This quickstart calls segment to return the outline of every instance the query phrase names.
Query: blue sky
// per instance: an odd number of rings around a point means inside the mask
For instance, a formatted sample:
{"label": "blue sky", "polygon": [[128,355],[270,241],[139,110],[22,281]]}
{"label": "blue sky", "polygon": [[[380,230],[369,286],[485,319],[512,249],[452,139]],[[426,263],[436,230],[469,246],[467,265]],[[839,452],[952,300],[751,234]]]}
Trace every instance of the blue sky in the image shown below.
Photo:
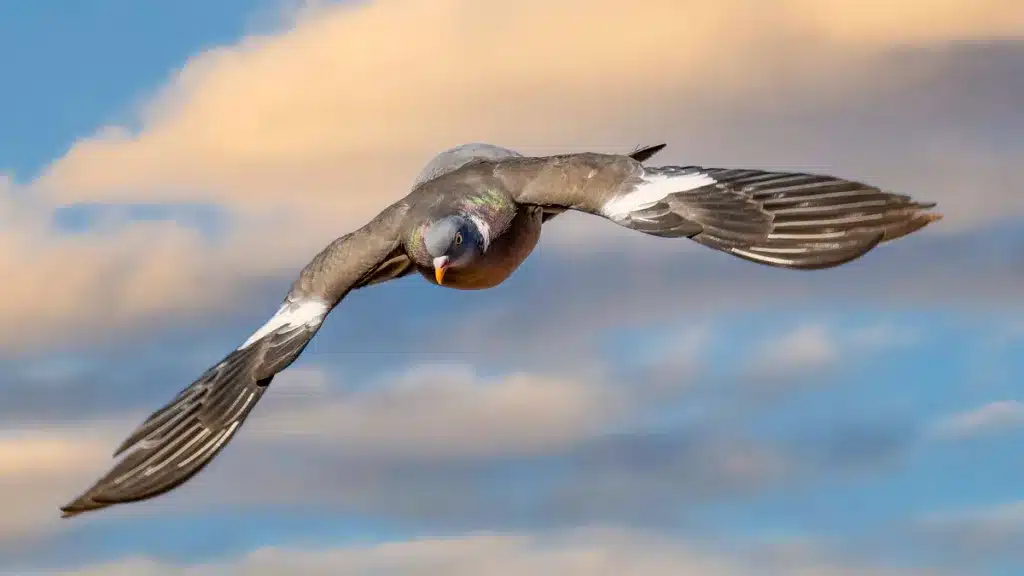
{"label": "blue sky", "polygon": [[[751,29],[730,48],[712,41],[742,1],[701,8],[707,31],[649,16],[698,7],[650,0],[629,11],[599,1],[582,15],[526,1],[497,17],[493,6],[459,0],[310,5],[306,12],[268,0],[184,1],[153,6],[106,1],[19,3],[0,9],[0,50],[7,88],[0,92],[0,177],[0,273],[12,279],[0,338],[0,503],[0,573],[274,573],[268,566],[319,573],[477,574],[496,565],[515,573],[799,573],[1018,573],[1024,562],[1016,543],[1024,534],[1024,463],[1016,456],[1024,434],[1022,268],[1019,113],[1024,45],[1000,2],[907,3],[893,14],[914,26],[886,26],[888,15],[842,0],[807,21],[795,1],[776,1],[776,25]],[[164,497],[60,521],[56,510],[110,465],[109,454],[134,425],[233,348],[273,311],[296,270],[327,241],[357,226],[402,192],[434,152],[468,140],[487,140],[537,155],[574,149],[627,150],[640,143],[668,142],[658,162],[815,169],[860,178],[939,203],[946,220],[839,269],[810,273],[768,269],[680,241],[644,237],[593,218],[566,216],[551,224],[537,253],[505,285],[475,294],[437,289],[414,277],[355,292],[334,312],[302,358],[277,380],[234,443],[201,475]],[[623,33],[612,40],[600,32],[613,22]],[[708,65],[707,47],[714,46],[721,64]],[[598,564],[577,564],[588,551]]]}

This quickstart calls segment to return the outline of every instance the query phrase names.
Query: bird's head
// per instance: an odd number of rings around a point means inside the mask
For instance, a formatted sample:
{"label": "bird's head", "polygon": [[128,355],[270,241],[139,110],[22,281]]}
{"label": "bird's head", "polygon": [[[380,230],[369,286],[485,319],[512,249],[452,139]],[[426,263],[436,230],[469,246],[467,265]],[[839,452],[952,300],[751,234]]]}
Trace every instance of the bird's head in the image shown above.
{"label": "bird's head", "polygon": [[425,230],[423,236],[426,249],[432,258],[437,283],[442,284],[446,270],[463,268],[469,265],[484,251],[485,241],[483,233],[472,219],[457,215],[450,215],[430,223]]}

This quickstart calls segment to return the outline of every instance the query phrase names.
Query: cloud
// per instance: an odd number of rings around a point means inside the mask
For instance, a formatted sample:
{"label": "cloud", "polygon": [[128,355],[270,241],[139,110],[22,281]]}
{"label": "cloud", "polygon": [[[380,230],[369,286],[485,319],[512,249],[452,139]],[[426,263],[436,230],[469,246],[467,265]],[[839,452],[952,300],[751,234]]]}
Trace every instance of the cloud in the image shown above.
{"label": "cloud", "polygon": [[[744,0],[717,3],[652,0],[632,4],[568,1],[555,8],[536,0],[501,7],[458,0],[398,0],[312,8],[278,31],[259,34],[193,56],[142,109],[134,126],[101,126],[23,187],[33,202],[5,208],[19,225],[3,228],[0,273],[16,279],[0,312],[0,340],[9,350],[38,345],[50,338],[76,339],[82,330],[125,328],[179,311],[181,321],[242,302],[253,279],[288,275],[331,238],[359,224],[405,191],[420,166],[440,148],[470,140],[490,140],[536,155],[585,148],[616,152],[642,142],[670,140],[664,160],[839,170],[932,197],[982,219],[1019,213],[1024,206],[1015,200],[1012,139],[1005,150],[979,148],[1015,117],[1003,112],[1019,49],[1011,44],[996,66],[964,66],[950,43],[984,40],[1009,35],[1021,23],[1005,1],[914,1],[880,12],[846,0],[825,5],[799,0],[754,5]],[[57,236],[48,223],[56,205],[183,202],[219,206],[230,213],[223,237],[214,242],[193,229],[164,222],[111,225],[71,237]],[[567,218],[549,233],[551,245],[593,245],[578,234],[627,238],[608,223]],[[890,147],[876,154],[881,133],[864,128],[897,126],[891,142],[902,150],[897,163]],[[992,70],[991,76],[962,80],[957,70]],[[754,10],[760,24],[744,24],[733,15]],[[971,99],[958,98],[955,86],[972,85]],[[965,184],[978,192],[961,201]],[[909,51],[914,57],[893,57],[892,52]]]}
{"label": "cloud", "polygon": [[[482,381],[469,366],[438,365],[416,368],[407,373],[355,391],[333,395],[295,393],[291,387],[294,377],[276,387],[292,396],[289,403],[280,398],[247,427],[246,437],[259,440],[319,443],[354,456],[391,459],[402,458],[434,460],[447,458],[534,454],[560,451],[574,442],[598,433],[601,427],[621,414],[622,400],[602,382],[589,383],[522,373]],[[302,376],[318,379],[325,377],[307,370]]]}
{"label": "cloud", "polygon": [[919,335],[910,328],[883,323],[860,327],[845,331],[840,331],[821,324],[806,324],[798,326],[787,333],[773,331],[754,354],[751,369],[767,375],[775,375],[824,368],[834,364],[847,355],[872,353],[882,350],[911,346],[919,341]]}
{"label": "cloud", "polygon": [[0,505],[4,512],[0,517],[0,544],[30,538],[59,528],[56,507],[62,497],[80,488],[79,484],[92,475],[98,473],[111,452],[117,429],[108,422],[92,422],[87,426],[47,430],[28,428],[0,430]]}
{"label": "cloud", "polygon": [[[78,422],[46,433],[57,448],[21,440],[42,434],[48,423],[33,420],[31,411],[7,425],[14,448],[1,454],[10,464],[25,461],[25,453],[34,457],[34,466],[2,471],[0,507],[17,498],[0,538],[0,551],[43,549],[55,530],[91,530],[135,518],[307,510],[369,516],[429,530],[526,529],[612,523],[651,527],[675,526],[714,505],[812,485],[827,477],[874,468],[905,453],[901,430],[878,430],[876,418],[866,426],[835,429],[831,422],[791,441],[751,431],[766,409],[739,415],[728,410],[746,399],[725,389],[723,414],[701,414],[700,391],[677,381],[674,395],[645,393],[663,375],[627,370],[628,378],[617,379],[613,369],[585,379],[537,372],[496,373],[455,364],[424,366],[354,379],[351,364],[340,371],[304,364],[282,374],[234,443],[204,473],[162,498],[118,507],[68,522],[58,519],[56,509],[110,466],[110,451],[156,404],[134,411],[138,401],[111,407],[105,403],[115,395],[103,388],[84,389],[106,413],[93,410],[90,420],[77,410],[65,416]],[[709,321],[691,330],[644,331],[656,359],[680,359],[695,350],[708,350]],[[688,378],[701,376],[706,365],[685,360],[672,369]],[[148,382],[154,399],[164,401],[180,387]],[[164,379],[162,363],[173,364],[176,353],[161,362],[139,357]],[[52,392],[53,402],[62,402],[61,391]]]}
{"label": "cloud", "polygon": [[466,428],[466,437],[483,439],[462,441],[477,449],[451,448],[439,454],[415,452],[416,445],[436,449],[409,430],[403,445],[374,454],[349,449],[346,443],[317,438],[245,434],[207,470],[178,489],[160,498],[106,510],[99,514],[70,521],[59,519],[57,508],[109,466],[110,449],[124,434],[82,439],[82,431],[99,428],[127,430],[128,419],[119,419],[117,427],[96,420],[44,442],[23,440],[2,447],[2,455],[22,454],[18,469],[8,469],[0,483],[0,500],[7,513],[0,525],[0,550],[19,551],[21,557],[46,546],[44,538],[60,530],[78,530],[131,518],[189,516],[207,512],[229,513],[233,510],[268,511],[308,507],[373,517],[436,530],[542,526],[560,527],[623,520],[640,525],[656,525],[677,519],[690,506],[757,492],[787,478],[785,454],[766,445],[719,438],[699,430],[657,434],[596,435],[570,444],[556,438],[551,447],[528,441],[538,436],[531,432],[517,445],[486,448],[486,439],[494,434]]}
{"label": "cloud", "polygon": [[[402,193],[425,158],[447,144],[485,137],[539,152],[555,143],[608,141],[607,130],[595,126],[651,117],[637,105],[654,101],[658,113],[702,97],[738,94],[753,89],[771,91],[780,64],[769,58],[780,54],[799,57],[810,43],[844,58],[849,68],[851,55],[878,54],[894,47],[1003,36],[1020,24],[1004,0],[981,2],[947,0],[937,6],[918,0],[896,10],[873,10],[851,0],[819,5],[803,0],[780,0],[758,11],[759,25],[741,23],[733,15],[750,7],[742,0],[714,4],[649,0],[628,6],[572,0],[554,8],[539,0],[521,2],[494,18],[496,8],[460,0],[406,0],[316,9],[279,34],[255,35],[193,57],[142,112],[138,131],[111,125],[76,143],[66,155],[52,164],[35,184],[58,201],[186,201],[227,203],[240,210],[292,206],[298,189],[308,218],[328,207],[345,209],[329,219],[337,227],[355,227]],[[802,58],[786,81],[821,86],[820,73],[830,73],[833,90],[846,91],[849,71]],[[531,118],[558,118],[558,122],[524,122]],[[724,32],[731,32],[727,45],[718,41]],[[569,25],[575,33],[568,39],[563,32]],[[528,33],[535,42],[519,42]]]}
{"label": "cloud", "polygon": [[[420,366],[352,390],[337,387],[337,378],[315,367],[299,367],[284,373],[241,436],[218,461],[229,461],[239,455],[233,470],[205,474],[190,483],[198,486],[215,477],[213,489],[204,492],[217,502],[308,501],[339,490],[336,476],[303,484],[320,469],[333,466],[366,470],[370,476],[355,474],[347,479],[352,491],[341,500],[388,498],[391,490],[409,492],[399,469],[443,467],[444,462],[539,456],[563,453],[577,443],[603,433],[603,427],[626,415],[628,403],[602,381],[586,382],[522,373],[484,379],[468,366]],[[26,417],[11,421],[0,432],[0,505],[6,512],[0,522],[0,541],[29,538],[70,525],[58,522],[56,508],[109,466],[112,449],[141,421],[149,409],[126,411],[120,408],[84,419],[77,411],[64,417],[76,420],[60,427]],[[237,478],[265,467],[267,452],[282,454],[279,463],[293,458],[293,465],[260,472],[264,482],[249,483],[251,490],[237,490]],[[459,474],[456,463],[447,473]],[[385,487],[379,493],[373,486],[378,483]]]}
{"label": "cloud", "polygon": [[823,325],[805,325],[797,328],[789,333],[764,343],[753,361],[755,370],[775,373],[814,369],[829,365],[838,359],[839,355],[834,339]]}
{"label": "cloud", "polygon": [[758,562],[739,554],[727,555],[681,538],[669,538],[658,534],[611,528],[593,528],[546,534],[518,533],[478,533],[455,537],[384,542],[379,544],[321,549],[264,548],[235,559],[202,565],[185,566],[138,558],[63,573],[70,575],[112,575],[153,576],[172,573],[199,576],[209,574],[242,573],[254,576],[287,573],[350,575],[388,574],[426,576],[438,575],[509,576],[524,574],[585,574],[589,576],[640,574],[655,576],[683,574],[698,574],[710,576],[773,575],[812,575],[831,576],[925,574],[929,572],[900,570],[866,564],[844,565],[812,553],[776,557]]}
{"label": "cloud", "polygon": [[1016,427],[1024,426],[1024,403],[1013,400],[991,402],[979,408],[947,416],[935,423],[930,430],[933,435],[940,438],[955,439],[962,439],[995,433]]}
{"label": "cloud", "polygon": [[0,504],[11,511],[0,526],[0,543],[13,550],[59,529],[78,528],[98,519],[165,514],[193,514],[200,510],[311,505],[429,525],[471,529],[489,526],[557,526],[628,518],[643,525],[668,520],[666,512],[686,507],[664,505],[710,501],[755,492],[789,479],[796,467],[782,445],[734,437],[697,422],[656,434],[633,429],[662,397],[642,394],[644,382],[617,383],[520,373],[482,377],[466,366],[420,367],[384,378],[349,383],[312,366],[286,372],[246,426],[243,434],[203,473],[168,495],[70,522],[59,520],[56,509],[110,465],[110,452],[149,410],[116,411],[59,428],[25,419],[8,427],[3,456]]}

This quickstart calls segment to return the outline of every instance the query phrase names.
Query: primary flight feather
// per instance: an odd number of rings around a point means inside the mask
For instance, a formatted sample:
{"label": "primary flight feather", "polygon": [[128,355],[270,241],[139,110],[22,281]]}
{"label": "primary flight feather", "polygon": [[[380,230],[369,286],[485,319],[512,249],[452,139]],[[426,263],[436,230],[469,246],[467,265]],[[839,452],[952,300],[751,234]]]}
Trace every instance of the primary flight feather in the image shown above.
{"label": "primary flight feather", "polygon": [[213,459],[234,436],[273,379],[299,356],[331,310],[352,290],[419,272],[431,283],[456,289],[486,289],[504,282],[530,254],[539,240],[542,224],[568,209],[590,213],[643,233],[665,237],[684,237],[738,257],[774,267],[817,269],[837,266],[860,257],[878,244],[912,233],[942,216],[929,210],[935,206],[858,182],[825,175],[691,166],[648,167],[641,164],[663,148],[664,144],[641,148],[625,155],[585,153],[530,158],[489,144],[466,144],[438,154],[419,174],[410,193],[360,228],[333,241],[301,271],[277,312],[242,344],[147,419],[115,451],[124,458],[78,498],[61,508],[65,516],[157,496],[187,481]]}

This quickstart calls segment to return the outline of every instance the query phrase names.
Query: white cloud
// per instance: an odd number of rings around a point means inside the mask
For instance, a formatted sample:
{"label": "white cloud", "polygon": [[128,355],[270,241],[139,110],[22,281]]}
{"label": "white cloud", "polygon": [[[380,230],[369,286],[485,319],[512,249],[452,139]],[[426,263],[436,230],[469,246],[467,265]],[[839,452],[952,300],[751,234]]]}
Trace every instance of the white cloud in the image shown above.
{"label": "white cloud", "polygon": [[944,438],[963,439],[1006,430],[1011,428],[1024,426],[1024,403],[1013,400],[992,402],[976,409],[950,415],[936,422],[931,428],[931,432],[935,437]]}

